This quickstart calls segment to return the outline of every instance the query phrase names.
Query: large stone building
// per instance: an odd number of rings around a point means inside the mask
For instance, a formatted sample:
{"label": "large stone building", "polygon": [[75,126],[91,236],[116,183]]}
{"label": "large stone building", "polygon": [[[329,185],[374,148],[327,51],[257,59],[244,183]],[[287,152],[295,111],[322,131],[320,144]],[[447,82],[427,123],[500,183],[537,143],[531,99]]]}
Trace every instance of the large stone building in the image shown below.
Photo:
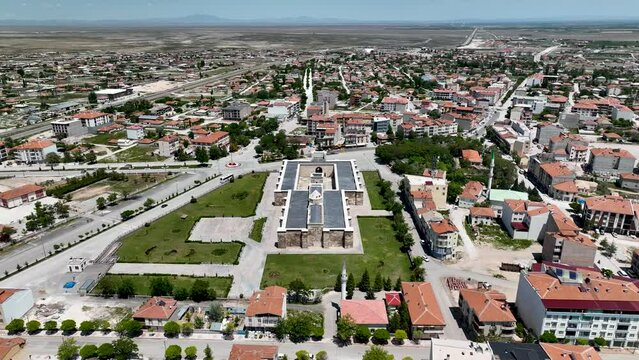
{"label": "large stone building", "polygon": [[364,192],[361,182],[359,171],[354,160],[325,160],[325,153],[317,152],[312,159],[300,160],[285,160],[282,165],[275,192],[275,205],[284,207],[277,232],[278,238],[277,246],[281,248],[294,247],[353,247],[353,229],[349,212],[349,205],[362,205]]}

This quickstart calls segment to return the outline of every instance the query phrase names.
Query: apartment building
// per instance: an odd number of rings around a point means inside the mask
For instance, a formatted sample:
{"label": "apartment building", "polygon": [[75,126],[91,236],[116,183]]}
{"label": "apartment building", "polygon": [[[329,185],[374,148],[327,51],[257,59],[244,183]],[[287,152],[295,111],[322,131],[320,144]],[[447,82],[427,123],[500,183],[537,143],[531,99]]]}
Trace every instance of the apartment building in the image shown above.
{"label": "apartment building", "polygon": [[594,148],[590,150],[590,156],[588,162],[587,167],[593,174],[605,176],[616,175],[623,173],[632,173],[635,165],[636,159],[631,153],[624,149],[598,148]]}
{"label": "apartment building", "polygon": [[634,274],[639,275],[639,249],[635,249],[633,252],[631,260],[631,270]]}
{"label": "apartment building", "polygon": [[469,181],[464,187],[461,194],[458,196],[457,201],[459,207],[464,208],[471,208],[474,204],[478,202],[482,194],[484,187],[480,182],[476,181]]}
{"label": "apartment building", "polygon": [[[409,198],[413,198],[412,194],[416,194],[420,192],[430,192],[432,201],[434,202],[436,209],[443,210],[447,209],[446,200],[447,199],[448,183],[446,179],[446,171],[436,170],[433,176],[430,170],[428,169],[424,171],[424,176],[405,175],[403,180],[404,184],[404,188]],[[419,208],[419,204],[413,204],[414,208]]]}
{"label": "apartment building", "polygon": [[172,156],[177,149],[179,145],[179,138],[174,135],[167,135],[157,140],[158,147],[158,151],[159,155],[164,157],[168,157]]}
{"label": "apartment building", "polygon": [[77,137],[88,134],[88,129],[82,126],[82,122],[78,119],[63,119],[59,120],[53,121],[51,123],[52,131],[56,137]]}
{"label": "apartment building", "polygon": [[594,264],[597,247],[590,237],[578,232],[567,231],[569,232],[550,232],[545,235],[543,243],[542,258],[545,261],[575,266],[592,267]]}
{"label": "apartment building", "polygon": [[568,182],[574,182],[576,178],[576,174],[572,169],[562,162],[558,161],[552,162],[543,162],[539,157],[534,157],[530,159],[528,166],[528,173],[540,188],[543,191],[549,193],[552,197],[553,191],[552,185]]}
{"label": "apartment building", "polygon": [[607,279],[597,268],[577,267],[559,264],[544,263],[534,264],[531,271],[521,271],[516,298],[516,303],[519,315],[527,328],[531,329],[537,337],[547,331],[553,332],[557,338],[573,343],[578,339],[592,340],[599,337],[605,339],[608,345],[614,347],[634,347],[638,346],[639,322],[639,287],[629,278],[613,276]]}
{"label": "apartment building", "polygon": [[445,218],[441,220],[432,220],[426,222],[426,236],[431,253],[434,257],[449,260],[456,258],[456,250],[459,239],[459,231],[449,219]]}
{"label": "apartment building", "polygon": [[249,304],[246,310],[245,327],[254,330],[272,330],[280,320],[286,317],[287,309],[287,289],[277,286],[270,286],[262,290],[254,292],[249,301]]}
{"label": "apartment building", "polygon": [[93,129],[97,129],[97,128],[111,123],[113,119],[111,114],[99,112],[91,111],[87,111],[85,112],[81,112],[73,115],[73,119],[81,120],[80,121],[83,127],[88,128],[89,132],[93,132]]}
{"label": "apartment building", "polygon": [[16,162],[31,164],[32,163],[44,163],[48,154],[53,153],[57,153],[57,149],[56,144],[49,140],[33,140],[17,146],[13,148],[14,156]]}
{"label": "apartment building", "polygon": [[401,97],[384,97],[381,103],[380,107],[380,111],[385,112],[402,112],[412,110],[409,104],[408,99]]}
{"label": "apartment building", "polygon": [[126,128],[127,139],[131,140],[135,140],[135,141],[143,139],[145,136],[144,128],[142,126],[136,125],[131,125]]}
{"label": "apartment building", "polygon": [[243,120],[248,117],[251,113],[252,109],[250,105],[246,103],[234,103],[222,109],[222,115],[224,120],[228,120],[239,121]]}
{"label": "apartment building", "polygon": [[559,126],[552,123],[545,122],[538,124],[537,129],[534,140],[539,144],[546,146],[548,146],[551,138],[560,135],[565,130]]}
{"label": "apartment building", "polygon": [[510,236],[514,239],[531,240],[540,240],[546,230],[549,210],[545,203],[517,200],[505,200],[502,215],[502,220]]}
{"label": "apartment building", "polygon": [[479,287],[475,289],[461,289],[459,293],[459,298],[458,302],[462,317],[462,325],[472,334],[476,337],[499,336],[497,337],[511,338],[514,334],[516,326],[516,320],[506,301],[506,295],[498,291],[489,289],[485,287]]}
{"label": "apartment building", "polygon": [[624,234],[635,234],[639,228],[635,205],[631,201],[620,196],[595,196],[586,198],[582,208],[584,218],[593,229],[601,229],[608,232],[612,232]]}

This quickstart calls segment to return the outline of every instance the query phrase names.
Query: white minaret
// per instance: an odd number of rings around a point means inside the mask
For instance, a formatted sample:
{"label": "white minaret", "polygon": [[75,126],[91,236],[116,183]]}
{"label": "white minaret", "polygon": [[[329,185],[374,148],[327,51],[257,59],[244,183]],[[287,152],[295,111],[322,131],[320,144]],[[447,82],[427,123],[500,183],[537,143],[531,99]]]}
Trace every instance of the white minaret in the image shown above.
{"label": "white minaret", "polygon": [[344,260],[343,264],[341,276],[341,299],[344,300],[346,299],[347,292],[346,288],[347,284],[347,279],[348,277],[346,271],[346,267],[345,262]]}
{"label": "white minaret", "polygon": [[486,197],[489,198],[492,186],[493,177],[494,171],[495,158],[494,157],[494,152],[492,152],[491,158],[491,162],[490,166],[488,184],[486,193]]}

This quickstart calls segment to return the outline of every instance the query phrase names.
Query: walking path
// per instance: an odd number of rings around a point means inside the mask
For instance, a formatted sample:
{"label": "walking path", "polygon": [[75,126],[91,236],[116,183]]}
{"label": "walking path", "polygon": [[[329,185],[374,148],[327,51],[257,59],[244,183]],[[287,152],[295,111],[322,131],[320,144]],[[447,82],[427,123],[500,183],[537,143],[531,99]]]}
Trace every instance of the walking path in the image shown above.
{"label": "walking path", "polygon": [[342,66],[340,64],[339,69],[339,74],[341,81],[343,87],[348,95],[350,95],[351,91],[350,90],[346,84],[343,74],[342,70]]}

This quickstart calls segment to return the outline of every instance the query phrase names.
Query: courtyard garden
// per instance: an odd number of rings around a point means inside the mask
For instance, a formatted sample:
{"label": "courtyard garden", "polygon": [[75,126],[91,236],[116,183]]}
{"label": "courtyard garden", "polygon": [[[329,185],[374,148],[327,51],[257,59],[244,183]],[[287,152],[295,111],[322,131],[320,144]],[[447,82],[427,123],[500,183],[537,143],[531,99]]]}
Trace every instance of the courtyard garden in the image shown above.
{"label": "courtyard garden", "polygon": [[380,217],[357,217],[362,239],[364,254],[347,254],[343,255],[333,254],[320,255],[316,254],[268,254],[262,280],[262,287],[273,285],[287,286],[293,280],[300,279],[310,288],[333,288],[337,275],[341,272],[342,262],[346,262],[347,271],[352,274],[358,280],[367,269],[373,279],[378,272],[384,278],[396,279],[400,277],[405,281],[409,280],[411,276],[410,264],[407,255],[400,250],[401,243],[396,240],[390,218]]}
{"label": "courtyard garden", "polygon": [[207,243],[188,241],[191,230],[200,218],[211,217],[248,217],[254,215],[257,206],[262,197],[263,189],[268,173],[256,173],[246,175],[207,194],[145,226],[133,232],[122,239],[122,245],[118,251],[119,262],[146,263],[181,263],[196,264],[205,263],[232,264],[237,262],[242,248],[244,244],[240,242],[229,242]]}

